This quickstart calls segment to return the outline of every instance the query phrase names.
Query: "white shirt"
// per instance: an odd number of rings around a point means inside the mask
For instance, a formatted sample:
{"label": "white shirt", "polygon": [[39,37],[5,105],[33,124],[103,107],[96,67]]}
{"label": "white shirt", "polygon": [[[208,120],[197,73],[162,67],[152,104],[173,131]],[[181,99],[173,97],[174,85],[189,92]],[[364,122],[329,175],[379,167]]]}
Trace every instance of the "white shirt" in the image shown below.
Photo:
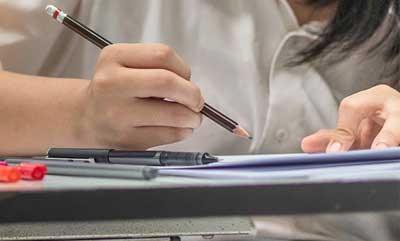
{"label": "white shirt", "polygon": [[[205,118],[202,126],[190,139],[180,143],[159,148],[192,151],[206,151],[219,154],[299,152],[301,139],[305,136],[321,128],[329,128],[335,125],[338,104],[342,98],[360,90],[371,87],[379,82],[381,71],[369,67],[371,61],[357,63],[359,56],[339,64],[329,66],[319,65],[309,65],[293,68],[286,68],[285,62],[314,38],[307,30],[319,26],[312,24],[300,29],[292,11],[285,0],[221,0],[217,1],[211,0],[121,0],[115,1],[99,0],[71,1],[14,0],[12,1],[0,1],[0,59],[5,70],[28,74],[61,77],[91,78],[99,49],[47,16],[44,9],[47,4],[54,4],[101,34],[112,42],[161,42],[172,46],[192,67],[192,81],[200,86],[207,102],[237,121],[253,135],[254,139],[250,141],[236,137],[219,126]],[[379,61],[374,66],[383,66]]]}

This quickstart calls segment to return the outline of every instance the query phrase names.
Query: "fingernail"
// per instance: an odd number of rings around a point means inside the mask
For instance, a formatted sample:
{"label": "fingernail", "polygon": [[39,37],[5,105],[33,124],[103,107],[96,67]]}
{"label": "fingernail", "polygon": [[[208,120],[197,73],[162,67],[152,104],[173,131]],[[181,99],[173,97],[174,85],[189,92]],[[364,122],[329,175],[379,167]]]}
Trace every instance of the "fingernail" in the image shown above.
{"label": "fingernail", "polygon": [[382,143],[379,143],[373,148],[377,150],[382,149],[387,149],[389,146],[387,144],[380,142]]}
{"label": "fingernail", "polygon": [[340,152],[341,150],[342,144],[338,142],[334,142],[328,147],[327,152],[327,153],[331,153]]}

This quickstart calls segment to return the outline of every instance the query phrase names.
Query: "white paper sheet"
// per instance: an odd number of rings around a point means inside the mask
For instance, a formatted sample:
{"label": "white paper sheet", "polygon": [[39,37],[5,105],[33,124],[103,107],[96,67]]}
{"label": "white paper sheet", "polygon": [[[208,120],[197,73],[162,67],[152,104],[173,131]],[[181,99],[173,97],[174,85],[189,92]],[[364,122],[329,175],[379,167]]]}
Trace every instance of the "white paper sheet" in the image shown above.
{"label": "white paper sheet", "polygon": [[271,181],[280,180],[347,180],[380,179],[384,178],[388,179],[396,179],[400,178],[400,148],[392,148],[384,150],[373,150],[353,151],[344,153],[326,154],[293,154],[271,155],[233,156],[222,156],[220,162],[211,165],[190,167],[169,167],[160,169],[160,175],[166,175],[181,176],[201,178],[226,179],[271,180]]}

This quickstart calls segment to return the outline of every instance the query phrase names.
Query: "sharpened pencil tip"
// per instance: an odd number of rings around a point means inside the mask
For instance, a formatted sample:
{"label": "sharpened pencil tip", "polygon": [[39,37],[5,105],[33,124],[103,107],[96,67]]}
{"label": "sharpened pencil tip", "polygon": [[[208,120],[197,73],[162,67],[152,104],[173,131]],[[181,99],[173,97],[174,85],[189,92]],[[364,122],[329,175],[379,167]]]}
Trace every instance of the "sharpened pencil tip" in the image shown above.
{"label": "sharpened pencil tip", "polygon": [[246,130],[239,126],[237,126],[233,131],[233,133],[239,136],[247,139],[252,140],[252,138]]}

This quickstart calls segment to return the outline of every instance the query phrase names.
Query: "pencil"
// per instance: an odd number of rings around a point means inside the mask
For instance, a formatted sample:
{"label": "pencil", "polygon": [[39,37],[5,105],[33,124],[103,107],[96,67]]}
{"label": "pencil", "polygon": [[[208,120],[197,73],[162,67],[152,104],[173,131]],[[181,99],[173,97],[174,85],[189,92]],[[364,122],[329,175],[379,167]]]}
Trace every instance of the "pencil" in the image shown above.
{"label": "pencil", "polygon": [[[80,35],[84,38],[97,46],[101,49],[105,48],[107,46],[112,44],[112,43],[94,31],[90,29],[78,21],[68,15],[59,9],[52,5],[48,5],[46,8],[46,12],[53,18],[75,32]],[[249,139],[252,139],[248,132],[243,128],[236,122],[211,106],[206,103],[200,112],[207,117],[224,128],[238,136]]]}

